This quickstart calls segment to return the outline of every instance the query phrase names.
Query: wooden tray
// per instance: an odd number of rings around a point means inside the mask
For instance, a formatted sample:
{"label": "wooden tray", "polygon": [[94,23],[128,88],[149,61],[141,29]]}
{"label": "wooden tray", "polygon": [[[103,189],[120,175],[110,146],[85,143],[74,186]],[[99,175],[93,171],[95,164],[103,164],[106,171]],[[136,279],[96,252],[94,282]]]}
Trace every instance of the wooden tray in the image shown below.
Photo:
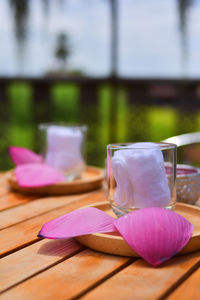
{"label": "wooden tray", "polygon": [[70,182],[63,182],[47,186],[36,188],[24,188],[19,186],[17,182],[16,177],[13,170],[7,173],[7,180],[10,186],[14,189],[21,192],[29,193],[33,194],[52,195],[56,195],[73,194],[86,192],[100,188],[104,179],[104,173],[103,169],[95,167],[87,166],[85,171],[83,173],[81,178]]}
{"label": "wooden tray", "polygon": [[[102,252],[110,254],[125,256],[129,256],[140,257],[125,241],[116,231],[115,233],[111,233],[105,234],[99,233],[87,235],[76,237],[76,240],[82,244],[92,249]],[[181,203],[177,203],[175,211],[184,217],[192,223],[194,227],[192,237],[186,246],[182,250],[179,254],[183,254],[192,252],[200,249],[200,208],[190,205]],[[104,211],[110,215],[115,217],[114,213],[111,210],[107,202],[102,202],[96,204],[90,205],[95,207]]]}

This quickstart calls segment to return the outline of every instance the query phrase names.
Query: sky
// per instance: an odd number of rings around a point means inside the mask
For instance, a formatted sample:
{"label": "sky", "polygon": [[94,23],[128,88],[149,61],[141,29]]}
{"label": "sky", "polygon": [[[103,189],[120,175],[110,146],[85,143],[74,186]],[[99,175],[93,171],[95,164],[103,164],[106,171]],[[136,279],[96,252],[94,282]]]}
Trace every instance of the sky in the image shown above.
{"label": "sky", "polygon": [[[72,70],[77,69],[83,70],[88,76],[108,76],[110,71],[110,17],[108,0],[67,0],[58,5],[58,1],[50,0],[49,14],[45,14],[40,0],[30,0],[30,12],[27,25],[27,36],[21,63],[19,63],[16,40],[14,32],[14,24],[12,14],[7,0],[0,0],[0,76],[14,76],[18,75],[29,76],[41,76],[50,70],[56,69],[58,65],[54,55],[56,44],[56,38],[60,32],[66,32],[69,38],[71,53],[68,61],[67,68]],[[195,1],[188,11],[187,26],[187,41],[188,57],[187,62],[183,64],[177,4],[178,0],[119,0],[119,38],[118,71],[119,76],[128,77],[200,77],[200,1]]]}

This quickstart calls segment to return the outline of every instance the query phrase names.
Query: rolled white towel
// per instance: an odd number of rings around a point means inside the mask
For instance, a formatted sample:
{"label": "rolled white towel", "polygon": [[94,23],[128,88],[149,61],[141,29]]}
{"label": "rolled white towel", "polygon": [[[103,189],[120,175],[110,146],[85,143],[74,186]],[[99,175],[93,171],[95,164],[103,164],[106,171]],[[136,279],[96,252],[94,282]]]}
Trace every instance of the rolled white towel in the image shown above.
{"label": "rolled white towel", "polygon": [[64,172],[70,171],[76,168],[79,168],[84,165],[82,156],[82,152],[83,133],[77,128],[73,128],[61,126],[51,125],[47,130],[47,150],[45,159],[46,163]]}
{"label": "rolled white towel", "polygon": [[117,204],[123,207],[128,207],[130,202],[132,202],[133,194],[133,190],[131,182],[129,178],[128,173],[126,169],[126,163],[123,157],[114,157],[112,161],[112,167],[114,176],[117,183],[117,187],[115,193],[115,200]]}
{"label": "rolled white towel", "polygon": [[137,143],[127,147],[132,149],[116,150],[111,161],[112,171],[117,184],[116,190],[114,196],[114,200],[119,206],[128,208],[133,207],[141,208],[146,207],[151,207],[155,206],[164,207],[168,205],[171,197],[165,170],[163,154],[158,145],[153,143]]}

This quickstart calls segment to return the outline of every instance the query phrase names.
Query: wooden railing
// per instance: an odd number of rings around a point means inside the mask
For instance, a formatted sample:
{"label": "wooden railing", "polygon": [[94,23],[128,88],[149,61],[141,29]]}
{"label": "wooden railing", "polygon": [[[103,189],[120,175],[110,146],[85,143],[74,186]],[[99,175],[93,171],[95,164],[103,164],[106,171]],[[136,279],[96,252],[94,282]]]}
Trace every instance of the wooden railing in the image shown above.
{"label": "wooden railing", "polygon": [[108,84],[115,87],[121,87],[127,90],[129,101],[136,103],[143,103],[148,104],[149,102],[162,105],[165,104],[169,104],[175,106],[199,106],[200,100],[200,79],[163,79],[159,78],[149,79],[140,79],[132,78],[128,79],[124,78],[113,78],[109,77],[105,78],[73,77],[58,77],[54,78],[46,77],[41,78],[21,77],[0,77],[0,101],[4,101],[7,99],[6,90],[13,82],[24,82],[28,83],[32,86],[34,94],[34,101],[43,100],[48,101],[50,98],[50,90],[53,85],[59,83],[76,83],[80,88],[80,100],[92,102],[97,100],[97,88],[103,84]]}
{"label": "wooden railing", "polygon": [[28,83],[31,87],[34,112],[33,113],[37,122],[43,121],[37,110],[37,103],[40,102],[40,107],[43,103],[45,110],[46,120],[50,120],[52,91],[53,86],[59,83],[67,84],[72,83],[78,87],[79,91],[79,101],[80,121],[82,121],[83,111],[84,113],[88,104],[91,107],[93,112],[88,118],[94,118],[96,112],[99,96],[98,92],[101,86],[106,84],[110,86],[110,107],[112,107],[112,111],[110,115],[111,122],[115,122],[115,117],[116,101],[119,90],[124,89],[126,94],[126,98],[130,104],[138,105],[156,105],[160,106],[164,105],[176,107],[182,111],[196,111],[200,106],[200,80],[172,79],[162,79],[158,78],[150,79],[138,79],[134,78],[130,79],[120,78],[103,78],[71,77],[63,78],[65,77],[50,78],[46,77],[42,78],[13,77],[3,78],[0,77],[0,109],[3,105],[5,112],[6,108],[8,90],[12,83],[23,82]]}
{"label": "wooden railing", "polygon": [[[49,77],[39,78],[15,77],[10,77],[6,78],[0,77],[0,100],[1,132],[2,140],[6,139],[3,126],[7,126],[7,119],[9,116],[9,91],[13,84],[18,83],[26,83],[31,88],[32,108],[31,114],[34,120],[34,125],[42,122],[53,121],[51,116],[53,110],[52,103],[53,98],[52,89],[58,84],[74,84],[78,89],[78,113],[75,121],[88,124],[91,129],[89,132],[89,141],[91,145],[88,149],[91,163],[95,162],[96,157],[102,155],[102,149],[93,149],[95,145],[99,144],[98,137],[98,130],[94,130],[100,122],[99,105],[99,92],[104,85],[109,86],[110,93],[108,98],[110,110],[109,111],[109,124],[106,130],[109,136],[106,142],[114,142],[118,139],[116,137],[117,117],[117,103],[118,95],[122,90],[125,92],[128,109],[133,111],[132,115],[126,117],[126,126],[131,128],[127,140],[144,140],[149,138],[143,132],[141,137],[139,130],[137,134],[137,128],[142,127],[148,128],[149,124],[146,120],[145,109],[141,112],[139,108],[140,105],[147,108],[152,105],[161,106],[167,106],[174,107],[179,113],[177,119],[178,128],[176,134],[183,133],[186,131],[182,126],[182,117],[188,114],[190,115],[190,125],[195,114],[200,111],[200,79],[191,80],[181,79],[162,79],[158,78],[150,79],[103,78],[73,77],[59,77],[53,78]],[[189,126],[186,124],[188,131],[192,131],[194,126]],[[136,123],[139,114],[141,118],[141,122]],[[5,152],[6,146],[2,146]],[[165,139],[167,136],[163,136]]]}
{"label": "wooden railing", "polygon": [[[165,105],[179,108],[186,111],[193,111],[200,107],[200,79],[191,80],[181,79],[162,79],[158,78],[150,79],[138,79],[134,78],[130,79],[122,78],[110,78],[112,77],[105,78],[71,77],[58,77],[54,78],[48,77],[41,78],[19,77],[0,77],[0,105],[6,107],[6,103],[8,98],[7,95],[8,90],[12,83],[17,83],[24,82],[29,84],[32,89],[32,99],[36,105],[38,101],[41,103],[43,102],[46,108],[46,113],[48,116],[48,109],[50,112],[51,106],[51,91],[53,86],[59,83],[65,83],[67,84],[72,83],[76,84],[79,89],[79,101],[80,111],[84,111],[85,106],[88,104],[93,105],[95,113],[95,107],[99,96],[98,92],[100,87],[104,84],[110,85],[111,89],[110,97],[111,105],[114,108],[119,89],[124,89],[129,103],[146,105]],[[35,109],[36,117],[39,121],[37,114],[37,109]],[[37,108],[37,105],[33,106]]]}

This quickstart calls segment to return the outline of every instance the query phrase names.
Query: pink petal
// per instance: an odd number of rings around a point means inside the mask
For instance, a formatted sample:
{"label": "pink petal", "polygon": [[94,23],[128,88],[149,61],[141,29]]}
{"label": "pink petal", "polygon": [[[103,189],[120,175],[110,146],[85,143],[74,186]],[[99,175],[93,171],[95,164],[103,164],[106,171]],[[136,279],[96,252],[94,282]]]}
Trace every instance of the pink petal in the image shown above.
{"label": "pink petal", "polygon": [[25,164],[17,166],[15,170],[15,174],[17,179],[18,184],[22,187],[38,187],[50,185],[59,182],[64,181],[65,179],[64,175],[59,171],[56,169],[45,164],[33,163],[31,164]]}
{"label": "pink petal", "polygon": [[129,245],[142,257],[148,262],[153,265],[158,265],[169,259],[181,250],[187,243],[192,235],[193,225],[180,215],[172,211],[157,207],[150,208],[145,208],[130,213],[114,221],[114,224]]}
{"label": "pink petal", "polygon": [[104,212],[96,208],[92,207],[89,207],[81,209],[69,213],[44,224],[41,230],[37,236],[42,237],[53,239],[63,239],[83,235],[95,233],[99,232],[100,233],[111,232],[115,230],[113,224],[114,218],[108,215]]}
{"label": "pink petal", "polygon": [[41,163],[43,160],[42,156],[35,153],[28,149],[20,147],[12,146],[10,147],[9,148],[9,153],[11,157],[11,158],[15,165],[18,165],[30,163]]}

